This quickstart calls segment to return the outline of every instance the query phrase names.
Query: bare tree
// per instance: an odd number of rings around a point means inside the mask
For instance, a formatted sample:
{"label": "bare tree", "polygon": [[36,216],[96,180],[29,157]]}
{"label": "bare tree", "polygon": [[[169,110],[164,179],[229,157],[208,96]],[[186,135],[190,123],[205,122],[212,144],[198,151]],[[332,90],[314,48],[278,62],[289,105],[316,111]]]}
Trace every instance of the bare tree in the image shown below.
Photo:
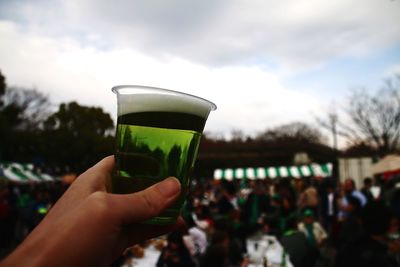
{"label": "bare tree", "polygon": [[257,136],[256,139],[266,141],[288,141],[288,140],[305,142],[314,143],[321,143],[319,144],[325,143],[326,139],[323,135],[318,129],[311,126],[305,123],[299,122],[295,122],[287,124],[275,128],[266,130]]}
{"label": "bare tree", "polygon": [[248,138],[242,130],[238,129],[233,129],[231,132],[230,141],[235,142],[243,142]]}
{"label": "bare tree", "polygon": [[[0,97],[4,94],[7,86],[6,83],[6,79],[1,72],[0,70]],[[2,104],[2,99],[0,99],[0,107],[1,107],[3,103]]]}
{"label": "bare tree", "polygon": [[46,119],[49,114],[50,103],[48,97],[42,93],[34,89],[30,89],[14,87],[7,88],[2,98],[3,104],[3,110],[9,110],[15,113],[14,115],[18,122],[16,125],[18,129],[23,130],[31,131],[40,128],[42,122]]}
{"label": "bare tree", "polygon": [[318,119],[319,124],[332,131],[333,126],[337,127],[336,132],[340,136],[345,137],[350,144],[355,145],[362,143],[372,146],[382,155],[395,152],[399,150],[400,140],[400,76],[387,80],[382,88],[374,93],[369,93],[364,89],[351,92],[347,106],[342,109],[347,118],[346,122],[342,119],[337,119],[334,126],[330,118],[334,116],[338,114],[328,113],[328,119]]}

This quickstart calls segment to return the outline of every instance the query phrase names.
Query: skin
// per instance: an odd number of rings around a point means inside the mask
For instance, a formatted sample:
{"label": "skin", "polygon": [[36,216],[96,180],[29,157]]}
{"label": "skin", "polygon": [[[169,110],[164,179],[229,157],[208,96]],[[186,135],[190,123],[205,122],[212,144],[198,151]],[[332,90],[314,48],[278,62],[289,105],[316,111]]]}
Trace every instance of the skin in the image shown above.
{"label": "skin", "polygon": [[124,195],[111,194],[106,192],[106,181],[111,178],[111,174],[115,164],[114,157],[110,156],[101,161],[81,175],[77,179],[53,207],[48,214],[15,251],[8,256],[0,265],[1,267],[12,266],[39,266],[43,267],[50,266],[109,266],[127,247],[150,238],[158,236],[183,226],[183,221],[180,217],[174,225],[159,226],[139,224],[143,221],[158,215],[176,200],[180,192],[180,182],[175,178],[171,177],[140,192]]}
{"label": "skin", "polygon": [[354,186],[352,181],[350,180],[352,179],[346,179],[344,183],[344,190],[346,194],[349,194],[353,192],[354,190]]}
{"label": "skin", "polygon": [[310,216],[305,216],[304,219],[303,218],[305,224],[313,224],[314,222],[314,218]]}
{"label": "skin", "polygon": [[[351,194],[354,190],[355,189],[353,184],[351,180],[352,179],[346,179],[343,185],[344,193],[347,194]],[[339,209],[346,212],[352,212],[354,209],[354,207],[350,205],[343,205],[343,204],[339,202]]]}

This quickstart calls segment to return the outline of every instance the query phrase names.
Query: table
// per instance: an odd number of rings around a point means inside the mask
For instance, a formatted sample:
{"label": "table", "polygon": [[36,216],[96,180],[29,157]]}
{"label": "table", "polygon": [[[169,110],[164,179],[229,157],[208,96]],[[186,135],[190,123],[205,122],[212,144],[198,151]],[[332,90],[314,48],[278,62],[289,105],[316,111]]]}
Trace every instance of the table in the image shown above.
{"label": "table", "polygon": [[152,245],[150,245],[144,249],[144,257],[142,258],[132,258],[132,259],[131,263],[127,264],[127,263],[122,266],[123,267],[147,267],[156,266],[156,264],[161,253],[162,252],[158,250]]}
{"label": "table", "polygon": [[288,254],[283,255],[284,251],[282,246],[275,236],[268,235],[264,235],[246,239],[247,252],[249,257],[250,262],[249,267],[263,267],[265,259],[270,267],[281,266],[284,257],[286,267],[293,267]]}

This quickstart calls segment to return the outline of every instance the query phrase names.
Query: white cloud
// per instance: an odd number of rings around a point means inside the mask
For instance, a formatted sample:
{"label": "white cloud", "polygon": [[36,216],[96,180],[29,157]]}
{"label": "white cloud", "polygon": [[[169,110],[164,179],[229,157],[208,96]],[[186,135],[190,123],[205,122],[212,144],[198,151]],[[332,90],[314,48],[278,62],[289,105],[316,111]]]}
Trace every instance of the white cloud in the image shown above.
{"label": "white cloud", "polygon": [[[288,89],[283,84],[286,75],[322,66],[341,56],[358,57],[375,53],[400,43],[400,25],[397,18],[400,13],[400,2],[387,0],[285,1],[262,0],[246,1],[232,0],[188,1],[184,0],[154,1],[122,0],[118,1],[94,0],[72,0],[0,1],[0,50],[0,67],[11,85],[34,86],[50,95],[54,102],[76,100],[84,104],[101,106],[115,115],[116,99],[109,89],[115,84],[144,84],[184,91],[210,99],[220,108],[210,116],[207,129],[226,133],[233,129],[242,129],[247,133],[254,133],[267,127],[295,120],[314,122],[312,114],[320,114],[324,105],[313,90],[313,83],[330,83],[319,79],[303,85],[307,90]],[[400,66],[395,65],[384,72],[388,74],[398,73]]]}
{"label": "white cloud", "polygon": [[63,0],[53,1],[43,0],[38,3],[29,1],[16,1],[15,4],[7,3],[3,16],[11,14],[35,31],[58,36],[71,35],[91,44],[103,47],[117,47],[137,50],[156,58],[166,57],[183,58],[190,61],[212,66],[237,65],[271,64],[279,67],[286,71],[298,71],[317,67],[338,56],[359,56],[398,44],[400,40],[400,25],[398,18],[400,11],[400,1],[346,0],[326,1],[314,0],[302,1],[296,0],[282,1],[266,0],[242,1],[237,0],[187,1],[182,0],[160,1],[121,0],[117,1],[97,0]]}
{"label": "white cloud", "polygon": [[384,71],[384,75],[383,76],[385,79],[392,78],[395,76],[400,76],[400,64],[396,64],[396,65],[391,66]]}
{"label": "white cloud", "polygon": [[400,40],[400,24],[398,20],[400,12],[400,2],[387,0],[338,0],[332,1],[310,0],[305,1],[293,0],[285,1],[263,0],[245,1],[233,0],[188,1],[182,0],[159,1],[121,0],[117,1],[97,0],[64,0],[54,1],[42,0],[39,4],[28,1],[16,1],[17,4],[8,3],[6,13],[25,22],[32,29],[39,32],[53,34],[58,36],[68,34],[95,45],[107,47],[120,47],[137,50],[156,58],[168,57],[181,58],[190,61],[211,66],[266,64],[276,65],[286,71],[300,71],[317,67],[336,57],[343,56],[360,56],[397,44]]}
{"label": "white cloud", "polygon": [[35,33],[27,33],[11,22],[0,22],[0,35],[4,41],[0,42],[0,66],[10,85],[35,86],[42,91],[48,93],[54,102],[77,100],[82,104],[103,106],[106,111],[116,115],[116,101],[109,88],[118,84],[141,84],[168,88],[188,92],[208,99],[218,104],[218,110],[211,115],[207,125],[207,131],[227,133],[233,129],[242,129],[247,133],[254,133],[271,126],[295,120],[312,121],[311,112],[318,112],[320,108],[319,100],[309,94],[289,90],[282,85],[278,77],[272,73],[259,68],[242,66],[217,68],[208,67],[175,57],[165,57],[159,60],[125,48],[118,49],[100,50],[92,46],[83,46],[78,42],[68,38],[60,39],[40,36]]}

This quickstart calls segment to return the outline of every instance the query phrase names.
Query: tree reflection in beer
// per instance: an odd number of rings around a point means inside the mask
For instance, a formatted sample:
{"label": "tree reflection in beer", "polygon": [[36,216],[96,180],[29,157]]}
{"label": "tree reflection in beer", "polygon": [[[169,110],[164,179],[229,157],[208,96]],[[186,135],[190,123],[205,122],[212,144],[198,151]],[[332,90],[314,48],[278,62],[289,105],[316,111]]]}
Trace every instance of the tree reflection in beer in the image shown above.
{"label": "tree reflection in beer", "polygon": [[172,176],[177,177],[182,174],[181,173],[181,148],[176,144],[175,144],[170,151],[168,155],[168,168],[167,166],[168,174],[165,176]]}
{"label": "tree reflection in beer", "polygon": [[129,193],[142,190],[155,183],[170,176],[176,177],[181,181],[182,189],[182,193],[180,198],[177,203],[161,216],[156,218],[150,222],[159,224],[172,222],[179,213],[180,204],[184,201],[190,179],[190,175],[193,169],[201,136],[199,132],[193,130],[183,129],[172,129],[155,127],[132,125],[119,123],[117,127],[117,143],[116,154],[117,170],[112,183],[112,191],[115,193]]}

